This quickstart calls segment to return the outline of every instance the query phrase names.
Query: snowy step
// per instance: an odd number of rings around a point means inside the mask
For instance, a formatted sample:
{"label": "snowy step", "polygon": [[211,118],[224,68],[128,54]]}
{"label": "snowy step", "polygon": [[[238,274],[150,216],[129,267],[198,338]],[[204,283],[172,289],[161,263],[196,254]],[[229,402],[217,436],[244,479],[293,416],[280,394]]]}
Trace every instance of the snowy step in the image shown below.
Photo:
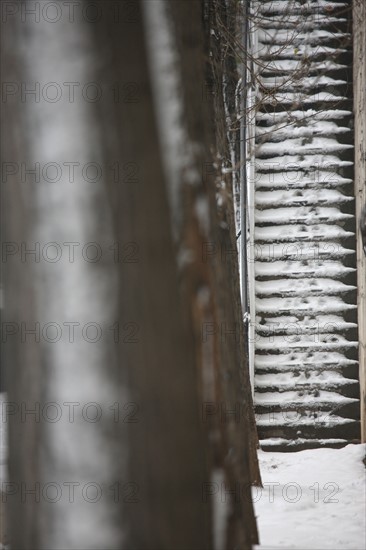
{"label": "snowy step", "polygon": [[310,393],[316,388],[316,395],[319,396],[319,388],[328,387],[339,387],[351,384],[357,384],[357,380],[346,379],[338,372],[334,372],[330,370],[325,371],[318,373],[311,371],[302,372],[298,376],[291,372],[281,372],[274,374],[257,374],[255,377],[255,384],[256,390],[261,388],[274,387],[283,388],[288,387],[296,390],[298,395],[299,388],[307,387],[311,390]]}
{"label": "snowy step", "polygon": [[[264,99],[266,95],[272,98],[281,93],[291,94],[286,97],[293,97],[296,102],[303,100],[301,99],[307,100],[307,98],[311,98],[309,102],[313,103],[317,101],[325,101],[317,94],[326,93],[328,98],[327,101],[338,101],[348,89],[345,81],[328,78],[335,83],[331,85],[321,84],[320,77],[313,76],[308,78],[314,81],[315,85],[312,86],[310,83],[301,86],[301,78],[294,80],[293,76],[288,76],[283,82],[279,82],[277,75],[270,77],[264,77],[259,80],[260,84],[259,84]],[[288,120],[291,121],[291,111],[288,115]],[[332,97],[329,95],[331,91],[333,92]],[[343,133],[339,131],[336,133]]]}
{"label": "snowy step", "polygon": [[285,410],[290,410],[297,407],[304,407],[310,410],[312,409],[333,410],[337,407],[359,404],[359,399],[347,397],[335,392],[325,390],[321,388],[317,388],[306,393],[292,389],[288,391],[280,392],[260,392],[256,394],[256,404],[262,408],[262,410],[266,407],[272,407],[275,411],[279,406]]}
{"label": "snowy step", "polygon": [[[309,395],[309,400],[304,399],[303,392],[299,392],[299,395],[295,392],[288,391],[278,395],[284,400],[275,400],[277,394],[263,393],[256,394],[256,414],[267,415],[270,420],[273,412],[281,412],[285,420],[295,420],[301,416],[307,416],[315,418],[325,418],[332,413],[343,418],[351,418],[355,420],[359,420],[360,408],[360,400],[349,397],[345,397],[339,394],[332,392],[318,392],[324,397],[316,397],[313,395]],[[262,402],[262,396],[270,396],[271,394],[275,397],[271,400],[265,398]],[[292,393],[296,393],[293,397]]]}
{"label": "snowy step", "polygon": [[336,415],[332,415],[330,414],[322,416],[316,418],[310,414],[308,415],[305,414],[299,418],[298,415],[292,418],[290,415],[284,415],[280,412],[276,412],[269,414],[256,414],[257,425],[260,427],[265,427],[269,428],[275,426],[280,427],[295,427],[302,428],[311,427],[314,429],[339,427],[346,425],[358,425],[358,420],[349,419]]}
{"label": "snowy step", "polygon": [[[338,440],[345,440],[349,443],[360,443],[359,436],[360,425],[359,421],[343,419],[343,422],[335,416],[332,422],[323,422],[309,419],[308,422],[296,423],[291,424],[286,422],[278,423],[271,422],[264,419],[257,425],[261,434],[260,439],[262,449],[269,449],[266,445],[266,441],[261,441],[265,438],[271,439],[276,438],[288,440],[290,448],[277,448],[277,450],[286,451],[291,451],[301,450],[307,448],[315,448],[319,446],[316,442],[320,440],[328,440],[327,446],[331,446],[338,447],[343,445],[332,445],[331,441]],[[297,445],[293,444],[291,449],[291,441],[305,440],[302,445]],[[271,450],[275,450],[273,446]]]}
{"label": "snowy step", "polygon": [[273,226],[257,227],[255,231],[255,238],[257,242],[280,241],[282,242],[301,241],[307,240],[308,241],[339,239],[345,239],[353,236],[354,232],[347,231],[337,225],[318,224],[314,225],[279,225]]}
{"label": "snowy step", "polygon": [[[307,348],[312,346],[314,350],[318,347],[322,349],[331,349],[349,347],[357,347],[357,341],[352,341],[351,337],[347,335],[347,331],[352,330],[358,326],[355,323],[343,321],[343,322],[320,324],[316,322],[312,324],[305,324],[298,319],[288,323],[277,322],[277,319],[282,319],[282,317],[267,318],[265,324],[256,324],[257,337],[256,338],[257,350],[262,350],[271,349],[270,344],[277,345],[279,350],[283,347],[287,346],[288,350],[296,348]],[[284,341],[285,345],[280,346]],[[336,334],[340,332],[343,334]]]}
{"label": "snowy step", "polygon": [[[285,364],[277,365],[274,357],[270,354],[272,361],[264,364],[257,359],[260,357],[264,357],[257,354],[256,359],[255,372],[259,375],[266,374],[291,373],[295,376],[300,376],[303,372],[306,376],[312,372],[316,375],[326,371],[330,371],[342,374],[344,378],[348,378],[354,380],[358,379],[358,366],[355,360],[355,364],[343,365],[334,363],[318,364]],[[281,357],[285,354],[278,354],[277,357]],[[290,350],[284,350],[287,352]]]}
{"label": "snowy step", "polygon": [[352,202],[355,198],[346,195],[337,190],[331,189],[314,189],[292,190],[256,191],[255,198],[256,206],[265,207],[283,206],[306,205],[315,205],[319,206],[324,205],[328,205],[343,204],[348,202]]}
{"label": "snowy step", "polygon": [[343,316],[339,315],[324,315],[304,316],[303,314],[293,315],[279,315],[277,313],[273,316],[267,316],[261,317],[257,316],[255,326],[258,334],[262,336],[310,334],[316,334],[334,332],[344,332],[356,328],[358,324],[344,320]]}
{"label": "snowy step", "polygon": [[333,30],[335,22],[339,26],[347,21],[345,18],[328,16],[328,14],[323,14],[317,13],[315,14],[308,14],[306,18],[302,16],[286,14],[286,18],[282,15],[271,15],[271,17],[262,17],[260,23],[261,29],[269,29],[271,33],[278,32],[278,29],[283,29],[282,32],[286,32],[285,29],[291,30],[296,29],[296,32],[311,31],[319,32],[319,28],[321,24],[324,28],[331,26]]}
{"label": "snowy step", "polygon": [[295,110],[288,112],[284,111],[271,113],[259,111],[256,115],[256,119],[257,123],[268,123],[268,125],[272,125],[284,123],[288,123],[289,121],[305,123],[304,122],[311,124],[318,121],[341,120],[352,116],[352,111],[341,109],[330,109],[318,111],[314,109],[300,110]]}
{"label": "snowy step", "polygon": [[[261,277],[274,276],[273,268],[279,266],[279,263],[275,266],[265,265],[269,262],[285,261],[285,265],[281,266],[281,271],[277,273],[276,279],[283,275],[287,277],[300,277],[303,269],[303,276],[322,277],[338,277],[337,272],[343,275],[352,272],[353,268],[346,267],[337,261],[339,258],[345,260],[355,255],[355,250],[343,247],[339,242],[317,241],[312,241],[304,240],[296,242],[259,242],[252,246],[248,252],[250,262],[255,262],[255,272]],[[323,270],[329,265],[329,273]]]}
{"label": "snowy step", "polygon": [[[260,165],[256,166],[257,171],[255,175],[255,184],[257,189],[265,188],[276,189],[301,189],[305,188],[312,189],[319,187],[325,188],[331,188],[348,185],[353,182],[348,178],[343,177],[331,170],[323,170],[319,169],[314,165],[314,170],[302,171],[296,170],[260,172]],[[270,165],[270,161],[267,161],[266,168]]]}
{"label": "snowy step", "polygon": [[321,222],[331,223],[338,222],[342,222],[354,218],[351,214],[343,213],[339,207],[323,207],[315,206],[309,207],[306,206],[302,207],[290,207],[280,208],[280,207],[263,210],[255,210],[255,220],[257,225],[264,224],[280,224],[285,222],[289,223],[300,223],[308,225],[313,224],[317,224]]}
{"label": "snowy step", "polygon": [[330,92],[320,91],[311,95],[301,92],[274,92],[268,91],[268,93],[261,93],[260,99],[263,105],[273,105],[271,106],[293,104],[300,106],[302,104],[313,104],[319,102],[323,103],[328,102],[333,104],[337,104],[343,100],[347,100],[347,97],[338,96]]}
{"label": "snowy step", "polygon": [[346,303],[343,299],[337,296],[317,297],[319,296],[298,297],[286,297],[282,298],[278,297],[266,298],[261,299],[257,298],[256,303],[256,310],[257,314],[264,313],[278,313],[285,312],[294,313],[292,312],[307,314],[315,312],[334,313],[339,312],[343,313],[346,311],[354,310],[358,307],[354,304]]}
{"label": "snowy step", "polygon": [[350,33],[344,33],[332,32],[318,28],[310,32],[305,33],[297,29],[293,30],[283,29],[263,29],[258,31],[258,39],[260,43],[267,44],[289,44],[294,45],[307,43],[314,44],[326,44],[334,40],[342,41],[346,38],[350,38]]}
{"label": "snowy step", "polygon": [[315,62],[319,57],[324,56],[331,58],[347,51],[345,48],[338,47],[338,48],[331,47],[320,44],[313,46],[310,39],[306,44],[292,44],[288,45],[278,44],[264,44],[258,41],[257,54],[259,54],[263,60],[271,59],[275,58],[279,60],[301,60],[303,64],[305,57],[307,63]]}
{"label": "snowy step", "polygon": [[325,368],[329,366],[336,365],[340,367],[349,367],[357,364],[357,361],[348,358],[338,352],[313,351],[313,350],[308,352],[289,352],[281,354],[276,354],[256,355],[256,366],[263,368],[271,368],[274,364],[279,369],[285,370],[290,367],[303,368],[312,368],[316,367],[321,368]]}
{"label": "snowy step", "polygon": [[299,438],[314,440],[319,439],[345,439],[350,442],[359,442],[360,421],[356,420],[343,418],[336,415],[330,415],[322,421],[315,418],[307,417],[292,422],[286,422],[280,413],[278,418],[274,420],[268,419],[268,415],[258,418],[257,424],[261,435],[260,439],[277,437],[292,440]]}
{"label": "snowy step", "polygon": [[256,349],[260,351],[270,351],[274,348],[280,350],[331,350],[329,351],[338,350],[346,351],[349,349],[358,349],[358,341],[350,341],[340,334],[328,333],[312,335],[306,334],[298,334],[266,337],[262,336],[257,333],[256,338]]}
{"label": "snowy step", "polygon": [[[275,260],[287,260],[287,267],[284,268],[286,276],[291,276],[291,266],[288,262],[292,262],[301,261],[304,268],[304,275],[307,275],[305,268],[313,261],[318,262],[320,266],[324,266],[324,263],[329,263],[340,258],[344,258],[355,254],[354,250],[343,247],[339,242],[317,241],[304,240],[296,242],[290,242],[290,238],[287,242],[258,242],[250,248],[248,253],[250,262],[271,262]],[[297,274],[297,264],[295,264],[294,271],[295,277]],[[331,271],[334,266],[330,266]]]}
{"label": "snowy step", "polygon": [[[293,380],[291,380],[287,383],[277,383],[259,384],[256,379],[255,386],[255,402],[257,406],[257,396],[261,393],[276,393],[280,402],[281,400],[281,396],[283,392],[296,391],[298,394],[300,400],[301,397],[305,403],[309,396],[317,397],[320,393],[320,390],[339,394],[341,396],[355,399],[359,399],[359,387],[358,380],[345,379],[344,383],[328,381],[323,381],[308,383],[297,383]],[[276,376],[274,373],[270,376]]]}
{"label": "snowy step", "polygon": [[302,15],[311,13],[316,14],[323,13],[327,16],[332,13],[348,6],[347,3],[334,2],[323,0],[314,1],[309,1],[305,3],[301,1],[289,0],[265,0],[259,3],[258,8],[259,13],[264,14],[274,14],[279,13],[283,15],[289,15],[298,13]]}
{"label": "snowy step", "polygon": [[[337,438],[314,438],[308,439],[297,437],[290,439],[269,437],[268,439],[259,439],[260,447],[263,451],[280,452],[288,452],[299,451],[308,449],[327,448],[341,448],[352,443],[359,443],[359,439],[355,440],[351,439]],[[286,550],[284,548],[280,550]]]}
{"label": "snowy step", "polygon": [[[255,261],[255,273],[256,277],[290,277],[299,278],[308,277],[312,278],[327,277],[334,277],[336,280],[350,273],[355,272],[355,268],[344,266],[340,261],[324,260],[319,259],[315,260],[310,260],[294,261],[290,260],[266,261]],[[271,251],[268,256],[271,260]]]}
{"label": "snowy step", "polygon": [[[296,437],[294,439],[274,438],[271,437],[264,440],[259,440],[261,450],[271,452],[296,452],[306,450],[312,450],[320,448],[340,449],[350,444],[360,444],[360,439],[334,438],[313,438],[311,439]],[[270,547],[268,550],[289,550],[284,547],[280,548]],[[309,550],[309,547],[300,547],[296,544],[296,550]],[[262,550],[262,547],[255,549],[258,550]],[[290,550],[294,550],[293,546]],[[266,550],[264,546],[263,550]]]}
{"label": "snowy step", "polygon": [[344,126],[340,126],[332,121],[316,121],[318,120],[308,121],[303,121],[293,122],[289,125],[284,126],[285,123],[274,125],[263,127],[256,126],[256,136],[257,140],[266,139],[273,142],[284,142],[282,141],[288,138],[302,137],[300,138],[319,136],[328,136],[343,135],[350,132],[351,128]]}
{"label": "snowy step", "polygon": [[299,155],[297,151],[293,154],[289,154],[281,156],[277,156],[270,159],[256,159],[256,170],[269,171],[271,172],[276,171],[284,172],[286,170],[293,171],[297,171],[301,170],[308,171],[312,170],[319,171],[323,170],[332,172],[336,169],[353,165],[352,161],[343,160],[334,155],[321,154],[313,155]]}
{"label": "snowy step", "polygon": [[300,138],[286,139],[280,142],[269,142],[258,144],[257,149],[256,156],[258,159],[270,156],[286,154],[293,150],[297,152],[301,149],[307,155],[311,154],[326,153],[324,154],[335,153],[345,151],[353,148],[353,145],[339,143],[336,139],[323,137]]}
{"label": "snowy step", "polygon": [[[304,73],[304,60],[302,59],[297,60],[293,59],[277,59],[273,60],[261,62],[261,75],[276,75],[291,74],[294,76],[300,75]],[[307,75],[318,74],[321,72],[326,73],[339,71],[347,69],[347,65],[340,64],[329,60],[323,61],[313,61],[307,68]]]}
{"label": "snowy step", "polygon": [[313,295],[327,295],[342,294],[356,289],[357,287],[353,285],[349,285],[337,280],[326,278],[312,279],[297,279],[289,281],[288,279],[279,279],[275,281],[257,281],[255,284],[256,294],[261,297],[266,296],[294,296],[299,297]]}

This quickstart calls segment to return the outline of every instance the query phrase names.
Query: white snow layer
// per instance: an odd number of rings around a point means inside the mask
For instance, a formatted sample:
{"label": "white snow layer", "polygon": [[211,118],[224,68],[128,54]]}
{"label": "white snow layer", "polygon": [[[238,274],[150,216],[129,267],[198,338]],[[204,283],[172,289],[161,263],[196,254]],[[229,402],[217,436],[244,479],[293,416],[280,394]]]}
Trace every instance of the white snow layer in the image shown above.
{"label": "white snow layer", "polygon": [[311,550],[364,550],[366,546],[365,536],[366,530],[366,514],[365,493],[366,469],[362,461],[365,455],[366,445],[349,445],[341,449],[323,449],[307,450],[291,453],[259,452],[263,485],[263,489],[254,487],[252,491],[259,531],[260,543],[256,550],[282,549]]}

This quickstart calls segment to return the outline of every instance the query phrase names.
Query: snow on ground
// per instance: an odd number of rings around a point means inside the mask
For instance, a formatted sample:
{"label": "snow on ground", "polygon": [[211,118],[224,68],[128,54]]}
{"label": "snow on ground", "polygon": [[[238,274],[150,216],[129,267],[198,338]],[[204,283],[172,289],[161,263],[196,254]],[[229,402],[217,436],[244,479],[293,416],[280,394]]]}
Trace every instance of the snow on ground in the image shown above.
{"label": "snow on ground", "polygon": [[366,468],[363,462],[365,455],[366,445],[349,445],[341,449],[332,449],[326,448],[289,453],[259,452],[263,485],[263,489],[254,487],[252,491],[261,545],[256,550],[274,549],[319,550],[364,550],[366,546],[366,509],[365,496]]}

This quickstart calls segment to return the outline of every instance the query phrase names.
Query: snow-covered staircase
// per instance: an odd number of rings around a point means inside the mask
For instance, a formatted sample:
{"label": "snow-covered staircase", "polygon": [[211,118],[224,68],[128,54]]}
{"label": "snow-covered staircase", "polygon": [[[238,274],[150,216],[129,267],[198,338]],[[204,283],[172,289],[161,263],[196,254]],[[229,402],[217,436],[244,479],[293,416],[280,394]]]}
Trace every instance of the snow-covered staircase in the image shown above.
{"label": "snow-covered staircase", "polygon": [[323,0],[304,2],[270,0],[256,3],[259,108],[256,117],[255,235],[255,300],[256,320],[255,367],[255,401],[259,435],[263,449],[292,450],[322,446],[340,446],[359,439],[359,391],[357,365],[357,347],[355,253],[355,232],[352,169],[353,150],[350,33],[350,4]]}

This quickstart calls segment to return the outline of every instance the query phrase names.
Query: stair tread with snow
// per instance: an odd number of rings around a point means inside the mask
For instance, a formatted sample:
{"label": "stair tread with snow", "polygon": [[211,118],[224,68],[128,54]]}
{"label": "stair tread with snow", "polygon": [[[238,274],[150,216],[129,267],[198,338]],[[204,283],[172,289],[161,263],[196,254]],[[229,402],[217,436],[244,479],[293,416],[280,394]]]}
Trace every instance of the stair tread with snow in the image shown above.
{"label": "stair tread with snow", "polygon": [[302,206],[295,207],[288,206],[284,207],[273,208],[262,210],[257,209],[255,212],[255,219],[257,226],[262,227],[268,224],[272,226],[275,224],[292,223],[290,224],[300,223],[308,225],[318,224],[319,222],[323,222],[327,224],[337,222],[344,222],[353,218],[352,214],[345,213],[341,211],[340,207]]}
{"label": "stair tread with snow", "polygon": [[292,280],[290,285],[288,279],[279,279],[275,281],[256,281],[256,292],[258,297],[273,296],[292,296],[301,297],[306,296],[343,294],[349,292],[354,291],[356,287],[355,285],[348,285],[338,280],[322,278],[310,278],[306,279],[298,279]]}
{"label": "stair tread with snow", "polygon": [[[256,261],[255,266],[255,271],[256,277],[269,278],[282,278],[285,276],[289,278],[300,278],[307,277],[311,278],[326,277],[331,277],[339,279],[355,271],[355,268],[345,266],[339,261],[326,260],[322,263],[321,259],[296,261],[291,260],[279,260],[271,261],[272,255],[272,250],[268,255],[267,261]],[[334,251],[340,250],[340,248],[335,246]],[[302,254],[299,250],[298,255]]]}

